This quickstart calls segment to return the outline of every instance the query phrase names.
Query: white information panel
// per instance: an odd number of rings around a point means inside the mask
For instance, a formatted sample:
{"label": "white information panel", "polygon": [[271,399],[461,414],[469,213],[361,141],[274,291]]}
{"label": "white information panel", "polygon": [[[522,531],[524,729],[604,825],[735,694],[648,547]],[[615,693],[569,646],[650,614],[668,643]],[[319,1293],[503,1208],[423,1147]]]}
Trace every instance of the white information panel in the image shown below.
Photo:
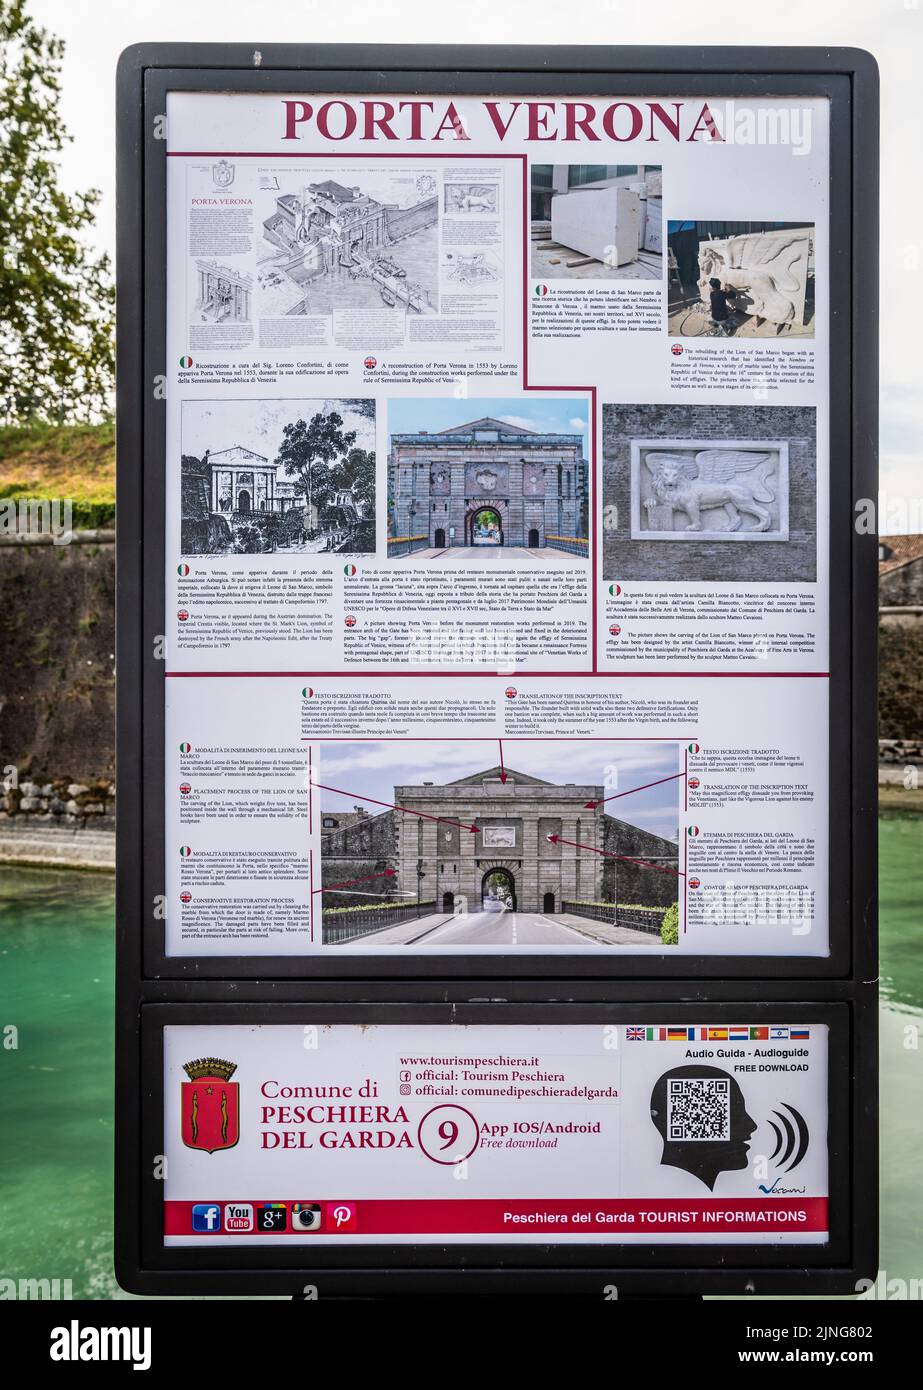
{"label": "white information panel", "polygon": [[826,100],[409,97],[172,91],[167,102],[166,709],[166,957],[531,953],[828,956],[829,107]]}
{"label": "white information panel", "polygon": [[164,1031],[166,1184],[164,1237],[167,1245],[269,1244],[560,1243],[824,1243],[828,1234],[827,1026],[786,1022],[782,1006],[778,1023],[742,1023],[530,1026],[323,1025],[167,1026]]}

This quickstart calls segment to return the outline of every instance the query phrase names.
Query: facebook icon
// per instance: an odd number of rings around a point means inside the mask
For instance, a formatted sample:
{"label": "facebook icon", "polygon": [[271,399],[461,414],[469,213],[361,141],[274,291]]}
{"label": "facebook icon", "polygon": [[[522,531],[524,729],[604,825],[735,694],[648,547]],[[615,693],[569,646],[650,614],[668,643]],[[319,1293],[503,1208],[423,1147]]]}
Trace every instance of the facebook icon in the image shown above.
{"label": "facebook icon", "polygon": [[213,1204],[195,1204],[192,1208],[192,1227],[194,1233],[214,1233],[220,1230],[220,1206]]}

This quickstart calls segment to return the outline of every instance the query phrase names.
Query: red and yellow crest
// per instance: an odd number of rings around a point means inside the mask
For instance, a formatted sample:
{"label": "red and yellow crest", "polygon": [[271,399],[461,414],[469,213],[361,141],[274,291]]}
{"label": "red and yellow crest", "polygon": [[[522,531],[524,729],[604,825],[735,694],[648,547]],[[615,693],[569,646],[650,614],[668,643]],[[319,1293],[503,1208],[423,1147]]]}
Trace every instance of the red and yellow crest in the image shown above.
{"label": "red and yellow crest", "polygon": [[188,1147],[211,1153],[236,1146],[239,1138],[239,1084],[229,1080],[236,1070],[236,1064],[218,1058],[204,1058],[184,1064],[184,1069],[190,1080],[181,1084],[182,1100],[182,1139]]}

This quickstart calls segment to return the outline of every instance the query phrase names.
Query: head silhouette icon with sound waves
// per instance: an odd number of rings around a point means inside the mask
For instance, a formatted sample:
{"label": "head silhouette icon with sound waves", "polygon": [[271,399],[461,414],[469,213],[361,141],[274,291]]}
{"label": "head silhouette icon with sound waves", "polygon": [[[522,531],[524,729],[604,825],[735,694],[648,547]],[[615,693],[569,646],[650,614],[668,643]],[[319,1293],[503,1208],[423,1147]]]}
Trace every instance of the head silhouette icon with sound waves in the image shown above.
{"label": "head silhouette icon with sound waves", "polygon": [[691,1064],[672,1069],[662,1075],[654,1085],[650,1099],[651,1119],[664,1141],[661,1164],[684,1169],[712,1190],[720,1172],[744,1169],[748,1166],[749,1141],[758,1126],[748,1113],[741,1088],[730,1074],[717,1067]]}

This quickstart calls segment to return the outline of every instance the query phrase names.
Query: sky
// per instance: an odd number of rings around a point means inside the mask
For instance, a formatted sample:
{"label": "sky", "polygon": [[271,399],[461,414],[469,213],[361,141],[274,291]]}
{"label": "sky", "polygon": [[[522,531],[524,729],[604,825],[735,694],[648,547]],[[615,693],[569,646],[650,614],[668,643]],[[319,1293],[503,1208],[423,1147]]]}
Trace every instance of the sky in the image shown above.
{"label": "sky", "polygon": [[578,398],[562,398],[548,397],[543,394],[542,398],[534,400],[521,397],[508,401],[503,398],[392,398],[388,405],[388,430],[392,433],[428,431],[433,432],[468,423],[487,416],[542,433],[565,433],[586,435],[588,427],[588,406],[586,401]]}
{"label": "sky", "polygon": [[[675,776],[679,770],[677,745],[667,743],[596,740],[503,740],[503,766],[557,784],[602,785],[612,800],[607,803],[606,812],[650,832],[676,840],[681,782]],[[463,740],[448,742],[410,740],[323,744],[320,755],[321,809],[345,812],[362,803],[374,815],[385,810],[368,799],[393,803],[395,785],[443,784],[493,768],[499,764],[498,740]],[[673,778],[656,786],[645,786],[664,778]]]}
{"label": "sky", "polygon": [[182,452],[201,459],[206,450],[215,453],[239,444],[273,461],[282,441],[284,425],[299,419],[309,420],[315,414],[336,409],[343,420],[343,431],[356,432],[356,446],[371,450],[375,447],[375,423],[350,409],[349,402],[332,399],[300,399],[296,401],[269,399],[253,401],[199,400],[184,402],[182,414]]}
{"label": "sky", "polygon": [[640,6],[636,0],[583,0],[577,8],[552,0],[467,0],[464,5],[436,5],[419,0],[262,0],[258,7],[245,0],[83,0],[30,0],[29,11],[66,41],[62,108],[75,141],[63,155],[63,181],[73,191],[93,184],[103,191],[97,244],[111,252],[114,246],[114,70],[120,50],[134,42],[294,42],[578,44],[799,44],[866,48],[878,59],[882,81],[882,164],[881,435],[882,531],[923,530],[923,398],[916,318],[923,286],[923,180],[920,176],[920,152],[923,147],[923,104],[917,99],[923,50],[923,0],[773,0],[771,7],[749,0],[712,0],[704,7],[673,0]]}

